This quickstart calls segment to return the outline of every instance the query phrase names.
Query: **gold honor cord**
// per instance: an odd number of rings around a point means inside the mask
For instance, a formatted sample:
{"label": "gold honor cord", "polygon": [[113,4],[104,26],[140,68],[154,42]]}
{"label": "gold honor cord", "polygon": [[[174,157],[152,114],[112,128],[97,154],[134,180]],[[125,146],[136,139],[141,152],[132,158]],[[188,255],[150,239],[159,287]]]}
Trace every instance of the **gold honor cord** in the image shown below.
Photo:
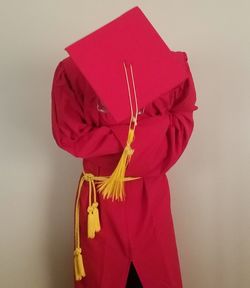
{"label": "gold honor cord", "polygon": [[[81,173],[78,185],[75,207],[74,240],[75,249],[74,252],[74,262],[75,280],[78,281],[87,275],[86,274],[83,263],[82,250],[80,246],[79,212],[79,201],[83,183],[84,181],[88,181],[89,185],[89,205],[87,209],[88,214],[87,231],[88,238],[94,239],[95,233],[101,230],[99,215],[98,204],[96,197],[96,192],[95,181],[97,182],[98,190],[103,196],[105,198],[112,198],[112,200],[125,200],[124,181],[129,181],[141,178],[142,177],[125,177],[125,171],[128,164],[134,151],[131,147],[131,145],[135,137],[135,128],[137,124],[138,106],[132,65],[130,63],[130,69],[136,105],[136,112],[134,117],[131,96],[131,90],[128,78],[128,72],[124,61],[123,63],[127,85],[130,105],[131,113],[127,142],[121,157],[114,172],[109,176],[96,176],[91,173]],[[92,190],[94,195],[92,204]]]}

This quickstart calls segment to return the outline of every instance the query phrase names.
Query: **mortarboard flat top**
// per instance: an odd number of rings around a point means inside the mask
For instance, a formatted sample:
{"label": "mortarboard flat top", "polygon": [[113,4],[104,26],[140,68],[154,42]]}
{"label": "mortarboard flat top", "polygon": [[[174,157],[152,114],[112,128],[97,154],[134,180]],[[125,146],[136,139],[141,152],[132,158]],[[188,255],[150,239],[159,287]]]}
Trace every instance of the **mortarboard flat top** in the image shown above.
{"label": "mortarboard flat top", "polygon": [[76,65],[92,87],[95,92],[102,102],[108,109],[117,122],[122,121],[131,116],[126,80],[124,72],[123,61],[132,64],[135,83],[137,93],[138,109],[142,108],[158,97],[166,93],[179,84],[187,77],[187,71],[183,63],[184,57],[180,58],[180,53],[176,53],[170,50],[166,44],[152,25],[138,6],[136,6],[121,15],[93,32],[68,46],[65,49]]}

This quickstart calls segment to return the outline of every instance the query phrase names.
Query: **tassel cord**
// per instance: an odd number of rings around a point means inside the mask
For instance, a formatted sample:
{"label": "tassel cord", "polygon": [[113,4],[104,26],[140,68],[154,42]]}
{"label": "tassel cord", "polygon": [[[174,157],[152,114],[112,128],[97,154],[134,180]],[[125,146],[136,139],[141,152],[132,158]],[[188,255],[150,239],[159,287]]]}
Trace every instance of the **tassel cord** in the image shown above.
{"label": "tassel cord", "polygon": [[132,80],[133,90],[135,99],[136,107],[135,115],[134,116],[131,93],[132,88],[130,86],[128,71],[128,69],[125,62],[123,62],[123,65],[126,78],[129,99],[131,114],[126,145],[124,149],[120,159],[116,167],[111,175],[107,180],[101,181],[98,185],[98,192],[102,194],[104,198],[112,198],[112,201],[117,200],[124,200],[125,196],[124,181],[126,170],[129,163],[134,152],[134,149],[132,149],[131,145],[135,138],[135,129],[137,125],[138,107],[136,91],[133,69],[131,64],[129,64],[130,72]]}

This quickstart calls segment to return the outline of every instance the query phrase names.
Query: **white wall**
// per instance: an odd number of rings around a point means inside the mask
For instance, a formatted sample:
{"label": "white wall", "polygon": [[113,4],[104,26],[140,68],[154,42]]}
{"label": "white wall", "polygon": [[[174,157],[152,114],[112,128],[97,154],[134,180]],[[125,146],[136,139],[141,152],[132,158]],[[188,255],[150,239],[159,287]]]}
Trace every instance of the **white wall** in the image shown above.
{"label": "white wall", "polygon": [[250,204],[250,186],[249,182],[250,160],[250,137],[249,133],[250,115],[249,74],[250,70],[249,2],[244,0],[234,1],[194,1],[152,1],[35,1],[6,1],[1,5],[0,30],[1,52],[0,56],[1,82],[0,88],[1,162],[0,219],[1,223],[0,252],[0,287],[39,288],[72,287],[72,270],[73,200],[82,163],[57,147],[52,139],[50,119],[50,93],[52,77],[56,63],[67,55],[64,47],[114,18],[135,5],[139,5],[168,44],[174,50],[187,51],[197,90],[197,104],[200,108],[195,113],[195,130],[186,151],[169,173],[172,198],[172,207],[185,288],[250,288]]}

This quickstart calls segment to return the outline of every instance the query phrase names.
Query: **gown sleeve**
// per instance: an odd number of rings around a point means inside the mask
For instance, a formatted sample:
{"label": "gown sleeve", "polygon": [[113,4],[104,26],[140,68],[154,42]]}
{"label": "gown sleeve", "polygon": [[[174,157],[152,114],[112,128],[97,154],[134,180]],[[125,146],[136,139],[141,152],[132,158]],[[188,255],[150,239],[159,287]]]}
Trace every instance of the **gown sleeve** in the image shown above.
{"label": "gown sleeve", "polygon": [[169,126],[166,132],[167,143],[166,156],[164,160],[164,167],[166,172],[174,165],[183,153],[188,143],[193,131],[194,125],[193,112],[199,108],[195,105],[196,101],[196,92],[186,53],[184,53],[185,61],[186,68],[188,73],[188,77],[186,79],[178,88],[173,90],[170,96],[170,104],[167,112],[170,118]]}
{"label": "gown sleeve", "polygon": [[54,73],[51,92],[51,113],[52,133],[56,143],[59,147],[76,157],[82,158],[86,158],[118,153],[122,151],[123,147],[110,128],[106,126],[97,127],[87,124],[83,116],[83,100],[82,94],[76,92],[78,89],[73,89],[66,71],[62,61],[57,66]]}

